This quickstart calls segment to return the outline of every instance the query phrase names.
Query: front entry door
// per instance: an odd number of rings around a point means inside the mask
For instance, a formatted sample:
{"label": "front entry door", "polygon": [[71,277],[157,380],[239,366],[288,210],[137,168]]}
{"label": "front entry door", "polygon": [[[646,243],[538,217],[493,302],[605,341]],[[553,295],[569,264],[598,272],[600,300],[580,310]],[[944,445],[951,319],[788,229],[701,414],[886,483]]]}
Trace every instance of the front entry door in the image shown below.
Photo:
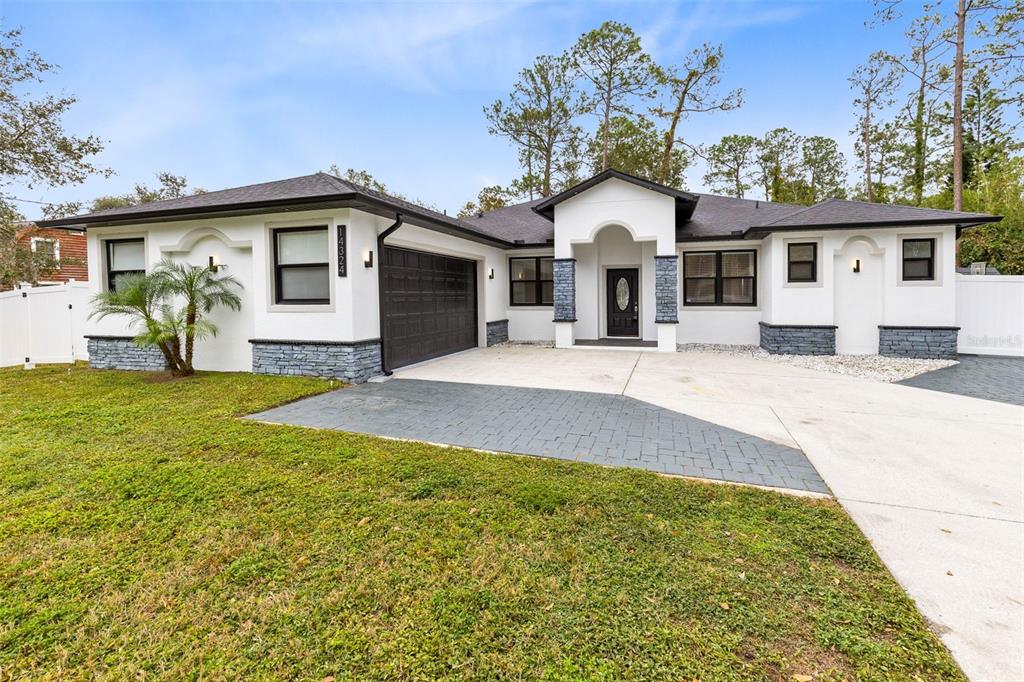
{"label": "front entry door", "polygon": [[607,305],[607,336],[632,337],[639,336],[638,293],[638,269],[608,269],[607,274],[607,285],[606,289]]}

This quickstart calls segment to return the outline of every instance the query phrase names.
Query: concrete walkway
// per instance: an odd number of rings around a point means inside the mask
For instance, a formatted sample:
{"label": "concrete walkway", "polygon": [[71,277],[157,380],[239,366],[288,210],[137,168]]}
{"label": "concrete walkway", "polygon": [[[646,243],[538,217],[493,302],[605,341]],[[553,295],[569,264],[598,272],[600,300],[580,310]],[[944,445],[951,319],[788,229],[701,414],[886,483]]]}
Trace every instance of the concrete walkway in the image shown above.
{"label": "concrete walkway", "polygon": [[383,383],[372,383],[319,395],[250,416],[256,420],[349,431],[490,450],[589,462],[610,466],[639,468],[665,473],[790,489],[805,492],[830,493],[818,473],[799,450],[620,395],[586,392],[402,379],[396,379]]}
{"label": "concrete walkway", "polygon": [[746,358],[693,352],[673,353],[507,346],[472,351],[397,372],[399,378],[596,392],[628,396],[685,415],[803,451],[944,640],[968,675],[975,680],[1024,680],[1024,534],[1024,409],[1014,405],[901,385],[887,384]]}

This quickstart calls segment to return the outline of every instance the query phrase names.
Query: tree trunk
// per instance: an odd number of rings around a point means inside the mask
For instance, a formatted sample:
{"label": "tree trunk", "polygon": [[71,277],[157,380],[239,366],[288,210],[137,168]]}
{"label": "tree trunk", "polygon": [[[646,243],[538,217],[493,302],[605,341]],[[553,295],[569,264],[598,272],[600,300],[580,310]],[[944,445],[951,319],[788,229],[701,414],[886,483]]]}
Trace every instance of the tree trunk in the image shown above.
{"label": "tree trunk", "polygon": [[952,171],[953,193],[953,211],[963,211],[963,84],[965,33],[967,9],[967,0],[958,0],[956,15],[956,35],[955,44],[956,48],[954,64],[953,111],[953,167]]}
{"label": "tree trunk", "polygon": [[664,145],[659,172],[658,181],[662,184],[667,184],[671,163],[671,156],[674,146],[675,134],[680,117],[683,103],[683,97],[681,96],[677,103],[668,131],[664,135]]}
{"label": "tree trunk", "polygon": [[181,354],[180,339],[175,337],[168,346],[173,359],[172,370],[174,374],[181,376],[189,374],[185,367]]}
{"label": "tree trunk", "polygon": [[192,365],[194,346],[194,332],[190,330],[194,325],[196,321],[196,311],[195,307],[190,306],[186,312],[185,347],[185,352],[183,370],[185,374],[190,375],[194,373],[193,364]]}
{"label": "tree trunk", "polygon": [[608,156],[609,136],[610,114],[611,104],[610,99],[605,101],[603,134],[603,147],[602,170],[603,171],[608,169]]}
{"label": "tree trunk", "polygon": [[914,126],[914,153],[913,188],[915,205],[921,206],[925,181],[925,162],[927,153],[925,141],[925,88],[926,84],[923,72],[917,98]]}
{"label": "tree trunk", "polygon": [[179,369],[173,354],[167,344],[163,342],[158,342],[157,346],[163,355],[168,366],[173,373],[177,373]]}
{"label": "tree trunk", "polygon": [[863,134],[865,161],[866,195],[868,203],[873,203],[874,197],[872,181],[872,165],[871,144],[870,140],[871,134],[871,95],[867,94],[865,104],[865,120]]}

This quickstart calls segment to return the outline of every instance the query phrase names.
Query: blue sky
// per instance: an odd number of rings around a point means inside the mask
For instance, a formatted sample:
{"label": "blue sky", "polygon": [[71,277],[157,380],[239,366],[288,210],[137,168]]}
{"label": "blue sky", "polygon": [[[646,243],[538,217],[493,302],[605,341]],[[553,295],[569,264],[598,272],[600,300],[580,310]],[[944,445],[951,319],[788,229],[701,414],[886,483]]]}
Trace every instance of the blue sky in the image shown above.
{"label": "blue sky", "polygon": [[[745,88],[745,105],[739,110],[695,117],[685,124],[683,134],[690,143],[711,143],[728,133],[760,134],[784,125],[801,134],[834,136],[850,158],[853,117],[847,75],[874,50],[901,47],[899,27],[864,28],[873,11],[869,1],[610,3],[294,3],[190,2],[26,3],[0,0],[3,26],[23,26],[25,44],[63,68],[47,82],[50,90],[72,93],[80,100],[65,122],[74,133],[94,132],[108,142],[100,161],[118,174],[63,188],[11,188],[7,191],[23,199],[62,201],[128,191],[136,181],[151,183],[161,169],[186,175],[192,183],[210,190],[300,175],[337,165],[367,169],[395,190],[453,212],[486,184],[507,183],[517,175],[516,155],[504,140],[488,135],[482,107],[507,93],[518,71],[540,53],[560,53],[582,33],[611,18],[630,24],[642,37],[645,47],[661,64],[677,62],[703,41],[725,45],[724,86]],[[702,190],[700,167],[688,173],[688,188]],[[35,218],[39,207],[22,202],[21,212]]]}

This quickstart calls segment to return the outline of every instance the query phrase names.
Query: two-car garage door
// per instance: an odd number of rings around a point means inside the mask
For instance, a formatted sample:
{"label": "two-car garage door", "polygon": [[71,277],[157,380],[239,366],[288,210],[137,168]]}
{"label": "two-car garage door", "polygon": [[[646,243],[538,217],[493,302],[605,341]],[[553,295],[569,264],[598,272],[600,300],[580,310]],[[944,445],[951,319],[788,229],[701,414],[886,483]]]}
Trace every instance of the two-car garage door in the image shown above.
{"label": "two-car garage door", "polygon": [[384,350],[388,366],[395,368],[477,346],[476,263],[472,261],[393,247],[384,247],[382,260],[383,290],[383,328]]}

